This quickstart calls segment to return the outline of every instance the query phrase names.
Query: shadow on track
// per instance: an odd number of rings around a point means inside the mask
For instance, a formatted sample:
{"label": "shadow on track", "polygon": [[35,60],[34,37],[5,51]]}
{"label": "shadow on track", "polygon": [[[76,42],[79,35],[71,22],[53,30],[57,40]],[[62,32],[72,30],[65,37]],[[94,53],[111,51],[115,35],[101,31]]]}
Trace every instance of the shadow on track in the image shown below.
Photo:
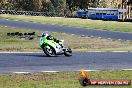
{"label": "shadow on track", "polygon": [[[49,57],[47,55],[43,54],[31,53],[32,54],[28,53],[26,54],[20,53],[22,54],[15,54],[18,56],[24,56],[37,57]],[[53,56],[56,57],[60,57],[58,56]],[[51,58],[51,57],[50,56],[50,58]]]}
{"label": "shadow on track", "polygon": [[25,54],[21,53],[22,54],[15,54],[18,56],[24,56],[37,57],[49,57],[44,54],[28,54],[30,53]]}

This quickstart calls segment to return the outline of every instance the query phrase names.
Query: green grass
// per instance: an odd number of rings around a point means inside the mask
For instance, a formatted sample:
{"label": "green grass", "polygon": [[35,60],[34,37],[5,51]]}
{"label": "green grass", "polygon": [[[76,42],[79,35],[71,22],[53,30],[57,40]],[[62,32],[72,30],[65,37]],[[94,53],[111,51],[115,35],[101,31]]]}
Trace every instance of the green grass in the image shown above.
{"label": "green grass", "polygon": [[[27,29],[15,28],[0,26],[0,50],[1,52],[6,51],[20,51],[22,52],[29,51],[33,52],[32,51],[36,52],[37,51],[42,51],[39,47],[39,41],[40,37],[39,36],[41,35],[42,31],[34,30]],[[78,35],[74,35],[59,33],[51,32],[47,32],[52,35],[53,35],[58,39],[64,39],[65,41],[65,45],[70,47],[75,51],[83,51],[81,52],[86,51],[84,52],[91,51],[132,51],[132,41],[125,41],[113,40],[103,39],[86,37],[82,37]],[[20,33],[28,32],[26,33],[30,32],[34,32],[35,31],[36,33],[34,40],[29,40],[26,38],[22,38],[15,36],[7,36],[7,33],[10,32],[22,32]]]}
{"label": "green grass", "polygon": [[[0,88],[84,88],[80,85],[79,80],[80,76],[81,78],[81,72],[59,72],[57,73],[37,73],[21,74],[0,74]],[[96,72],[89,72],[89,77],[90,75],[91,80],[102,79],[125,79],[132,80],[132,71],[98,71]],[[85,88],[132,88],[132,85],[128,86],[88,86]]]}
{"label": "green grass", "polygon": [[71,18],[56,17],[52,17],[36,16],[32,16],[16,15],[0,15],[0,18],[5,18],[9,19],[18,20],[30,22],[44,23],[51,24],[55,24],[60,25],[73,27],[86,28],[90,28],[99,29],[113,31],[128,32],[132,32],[132,23],[128,22],[122,22],[110,21],[94,20],[87,19]]}

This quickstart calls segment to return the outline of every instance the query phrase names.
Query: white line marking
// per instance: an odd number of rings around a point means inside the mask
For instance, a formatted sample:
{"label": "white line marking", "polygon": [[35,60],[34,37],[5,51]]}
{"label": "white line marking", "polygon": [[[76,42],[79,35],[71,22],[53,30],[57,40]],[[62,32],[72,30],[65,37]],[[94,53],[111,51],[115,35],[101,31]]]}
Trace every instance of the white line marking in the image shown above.
{"label": "white line marking", "polygon": [[114,52],[132,52],[132,51],[111,51]]}
{"label": "white line marking", "polygon": [[[39,72],[47,73],[51,73],[64,72],[62,71],[40,71]],[[13,73],[18,74],[22,74],[35,73],[33,72],[14,72]],[[88,72],[95,71],[106,71],[104,70],[83,70]],[[121,69],[123,72],[123,70],[126,71],[132,71],[132,69]],[[75,70],[80,72],[82,70]],[[107,70],[110,71],[112,70]],[[114,71],[113,69],[112,71]],[[116,70],[115,69],[115,71],[116,71]]]}
{"label": "white line marking", "polygon": [[127,40],[125,41],[130,42],[132,40]]}
{"label": "white line marking", "polygon": [[3,27],[7,27],[9,26],[5,26]]}
{"label": "white line marking", "polygon": [[89,52],[107,52],[105,53],[110,52],[132,52],[132,51],[86,51]]}
{"label": "white line marking", "polygon": [[103,37],[98,37],[100,39]]}
{"label": "white line marking", "polygon": [[31,72],[14,72],[12,73],[19,74],[27,74]]}
{"label": "white line marking", "polygon": [[42,72],[53,73],[59,72],[61,71],[39,71]]}
{"label": "white line marking", "polygon": [[81,35],[81,37],[85,37],[87,35]]}
{"label": "white line marking", "polygon": [[65,35],[67,33],[61,33]]}
{"label": "white line marking", "polygon": [[106,38],[110,40],[112,39],[110,38]]}
{"label": "white line marking", "polygon": [[94,36],[89,36],[92,38],[94,38]]}
{"label": "white line marking", "polygon": [[132,69],[121,69],[127,71],[132,71]]}
{"label": "white line marking", "polygon": [[[94,71],[102,71],[100,70],[83,70],[85,71],[89,71],[87,72]],[[82,70],[78,70],[76,71],[80,71]]]}
{"label": "white line marking", "polygon": [[18,20],[13,20],[16,21],[20,21]]}
{"label": "white line marking", "polygon": [[74,35],[76,34],[72,34],[70,35]]}

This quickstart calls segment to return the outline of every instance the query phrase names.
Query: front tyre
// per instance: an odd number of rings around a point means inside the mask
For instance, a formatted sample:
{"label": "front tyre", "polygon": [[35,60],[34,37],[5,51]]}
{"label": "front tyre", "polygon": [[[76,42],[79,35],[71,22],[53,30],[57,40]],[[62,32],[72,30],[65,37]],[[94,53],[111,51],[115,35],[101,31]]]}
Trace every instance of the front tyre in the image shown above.
{"label": "front tyre", "polygon": [[49,45],[49,48],[44,47],[43,50],[46,55],[50,57],[56,56],[55,55],[55,50],[51,47]]}
{"label": "front tyre", "polygon": [[64,51],[64,55],[67,56],[72,56],[72,50],[69,48],[68,48]]}

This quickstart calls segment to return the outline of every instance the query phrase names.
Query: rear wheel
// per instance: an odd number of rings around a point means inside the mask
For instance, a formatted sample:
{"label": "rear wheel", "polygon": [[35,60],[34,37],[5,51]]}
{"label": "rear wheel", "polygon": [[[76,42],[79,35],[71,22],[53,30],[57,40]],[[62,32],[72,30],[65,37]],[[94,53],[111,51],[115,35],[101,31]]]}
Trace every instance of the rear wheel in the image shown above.
{"label": "rear wheel", "polygon": [[50,45],[49,48],[44,47],[43,50],[44,52],[47,56],[51,57],[55,56],[55,51]]}

